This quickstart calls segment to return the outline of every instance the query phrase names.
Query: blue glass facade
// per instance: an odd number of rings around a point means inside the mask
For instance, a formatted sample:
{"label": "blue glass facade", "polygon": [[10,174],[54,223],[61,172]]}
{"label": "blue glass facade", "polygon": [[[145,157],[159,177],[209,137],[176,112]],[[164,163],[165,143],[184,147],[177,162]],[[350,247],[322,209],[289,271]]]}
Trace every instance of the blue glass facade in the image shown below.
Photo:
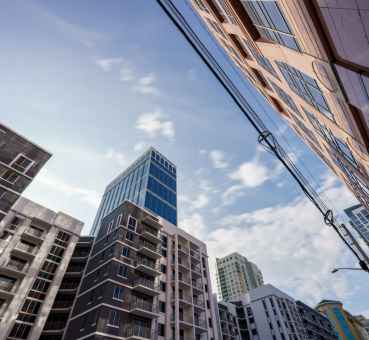
{"label": "blue glass facade", "polygon": [[145,208],[162,217],[173,224],[177,226],[177,206],[176,183],[176,167],[156,150],[151,147],[147,152],[138,159],[127,169],[107,186],[105,191],[96,216],[90,234],[97,235],[99,226],[102,219],[117,207],[125,200],[129,200],[137,205]]}

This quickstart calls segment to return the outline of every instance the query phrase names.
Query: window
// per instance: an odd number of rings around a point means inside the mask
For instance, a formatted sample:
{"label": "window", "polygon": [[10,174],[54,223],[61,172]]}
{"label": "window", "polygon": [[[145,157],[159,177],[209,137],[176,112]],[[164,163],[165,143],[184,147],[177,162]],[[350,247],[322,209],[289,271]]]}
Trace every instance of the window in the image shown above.
{"label": "window", "polygon": [[135,231],[137,226],[137,219],[131,216],[129,216],[128,219],[128,229],[133,230],[131,231]]}
{"label": "window", "polygon": [[166,305],[165,302],[161,301],[159,301],[159,310],[161,313],[165,313],[166,309]]}
{"label": "window", "polygon": [[127,278],[128,276],[128,267],[127,267],[123,265],[119,265],[118,270],[118,276],[121,276]]}
{"label": "window", "polygon": [[276,62],[283,76],[291,89],[304,100],[314,107],[328,118],[334,121],[334,117],[319,86],[315,80],[309,76],[295,68],[283,62]]}
{"label": "window", "polygon": [[120,316],[118,312],[119,311],[111,310],[109,314],[108,326],[112,327],[116,327],[118,328],[120,324]]}
{"label": "window", "polygon": [[116,227],[119,227],[121,225],[122,215],[121,213],[120,215],[118,215],[116,223]]}
{"label": "window", "polygon": [[9,335],[9,337],[12,337],[22,339],[27,339],[29,334],[32,327],[29,325],[28,325],[21,323],[15,323],[15,324],[12,329],[12,330]]}
{"label": "window", "polygon": [[167,250],[163,248],[161,248],[161,255],[166,258],[167,256]]}
{"label": "window", "polygon": [[127,231],[126,235],[126,239],[130,241],[133,241],[134,236],[132,232],[128,231]]}
{"label": "window", "polygon": [[15,183],[19,177],[16,173],[10,170],[5,170],[2,175],[1,177],[6,181],[12,184],[16,184]]}
{"label": "window", "polygon": [[118,300],[123,301],[123,299],[124,291],[122,287],[115,287],[114,290],[113,295],[113,299],[114,299]]}
{"label": "window", "polygon": [[159,323],[158,326],[158,332],[159,334],[157,335],[164,337],[165,335],[165,325],[161,323]]}
{"label": "window", "polygon": [[161,273],[164,273],[165,275],[166,271],[166,265],[162,264],[161,263],[160,268]]}
{"label": "window", "polygon": [[300,52],[300,48],[278,4],[275,0],[266,1],[256,0],[252,1],[246,0],[242,0],[242,4],[256,28],[262,37],[268,40],[287,47]]}
{"label": "window", "polygon": [[167,236],[166,236],[163,234],[160,235],[162,246],[166,248],[167,248]]}
{"label": "window", "polygon": [[129,248],[127,247],[123,247],[122,252],[122,256],[129,257]]}
{"label": "window", "polygon": [[25,313],[37,315],[40,307],[42,303],[34,300],[27,299],[23,305],[22,310],[22,312],[26,312]]}
{"label": "window", "polygon": [[166,290],[166,283],[164,281],[160,281],[160,290],[163,292],[167,291]]}
{"label": "window", "polygon": [[34,163],[34,161],[22,154],[19,154],[10,165],[17,170],[23,173],[25,173]]}
{"label": "window", "polygon": [[16,281],[16,279],[12,278],[2,275],[0,275],[0,289],[3,290],[7,291],[11,291],[12,288]]}
{"label": "window", "polygon": [[114,221],[110,221],[107,228],[107,234],[108,234],[112,231],[113,227]]}
{"label": "window", "polygon": [[273,88],[280,98],[292,111],[297,113],[298,115],[299,113],[299,111],[295,103],[291,97],[283,90],[272,81],[270,81],[271,84]]}

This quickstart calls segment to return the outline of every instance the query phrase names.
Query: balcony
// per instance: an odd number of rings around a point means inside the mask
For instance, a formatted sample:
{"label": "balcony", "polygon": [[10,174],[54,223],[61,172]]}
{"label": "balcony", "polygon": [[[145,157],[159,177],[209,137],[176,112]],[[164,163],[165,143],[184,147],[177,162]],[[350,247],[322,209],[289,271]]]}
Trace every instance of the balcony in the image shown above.
{"label": "balcony", "polygon": [[34,242],[41,243],[44,238],[45,234],[45,231],[31,225],[31,226],[27,228],[24,232],[23,237],[30,239],[31,242]]}
{"label": "balcony", "polygon": [[200,254],[197,250],[191,249],[190,248],[190,253],[192,261],[192,262],[196,262],[199,263],[200,261]]}
{"label": "balcony", "polygon": [[127,325],[125,329],[124,330],[124,337],[128,340],[142,340],[151,339],[151,328],[147,327],[143,327],[140,325],[130,324],[132,325]]}
{"label": "balcony", "polygon": [[142,229],[141,236],[141,237],[153,243],[158,244],[161,242],[158,231],[155,229],[145,227]]}
{"label": "balcony", "polygon": [[196,317],[194,321],[195,327],[195,332],[196,334],[200,334],[206,332],[207,330],[207,323],[205,319],[196,319]]}
{"label": "balcony", "polygon": [[13,252],[20,254],[20,256],[26,257],[27,258],[31,260],[35,257],[36,253],[38,250],[39,249],[35,246],[30,245],[24,242],[19,242],[13,250]]}
{"label": "balcony", "polygon": [[12,292],[13,289],[15,285],[15,280],[13,281],[0,281],[0,290],[7,292]]}
{"label": "balcony", "polygon": [[159,267],[156,263],[155,261],[151,261],[144,259],[138,259],[135,263],[136,270],[151,276],[157,276],[161,274]]}
{"label": "balcony", "polygon": [[205,309],[205,302],[203,298],[194,298],[193,301],[194,306],[197,308]]}
{"label": "balcony", "polygon": [[179,244],[178,245],[178,252],[180,252],[186,255],[189,255],[189,248],[183,245]]}
{"label": "balcony", "polygon": [[203,286],[201,282],[192,281],[192,286],[194,291],[195,290],[199,292],[202,292],[203,290]]}
{"label": "balcony", "polygon": [[178,277],[179,286],[182,287],[184,286],[186,288],[190,286],[191,286],[190,280],[189,277],[182,275]]}
{"label": "balcony", "polygon": [[132,289],[135,291],[146,294],[146,295],[155,296],[159,294],[160,294],[160,292],[157,285],[156,287],[154,281],[143,278],[138,278],[140,279],[135,280],[132,285]]}
{"label": "balcony", "polygon": [[156,218],[148,216],[145,216],[142,220],[143,223],[148,225],[150,227],[159,230],[163,227],[162,226]]}
{"label": "balcony", "polygon": [[191,266],[192,273],[192,277],[193,276],[201,277],[201,270],[200,266]]}
{"label": "balcony", "polygon": [[144,240],[143,241],[139,243],[138,250],[138,252],[146,256],[154,259],[158,259],[161,257],[160,250],[158,246]]}
{"label": "balcony", "polygon": [[18,261],[11,258],[6,265],[6,266],[1,268],[0,271],[4,273],[6,275],[14,276],[15,277],[20,278],[24,277],[25,273],[28,268],[28,264],[25,260],[25,262]]}
{"label": "balcony", "polygon": [[72,307],[74,299],[68,300],[58,300],[56,299],[53,304],[52,309],[68,309]]}
{"label": "balcony", "polygon": [[142,317],[151,318],[155,318],[158,316],[158,312],[157,305],[156,305],[151,302],[141,299],[137,298],[135,299],[134,299],[130,302],[129,307],[130,312],[134,314]]}

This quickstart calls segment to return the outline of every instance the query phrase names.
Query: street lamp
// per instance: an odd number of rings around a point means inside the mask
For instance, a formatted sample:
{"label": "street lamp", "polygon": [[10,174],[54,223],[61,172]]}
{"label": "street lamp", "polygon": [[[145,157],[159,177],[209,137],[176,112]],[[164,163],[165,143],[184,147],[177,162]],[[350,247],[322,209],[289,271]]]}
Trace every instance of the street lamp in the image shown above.
{"label": "street lamp", "polygon": [[336,268],[331,271],[332,275],[333,274],[339,271],[340,270],[354,270],[363,271],[367,271],[361,268],[356,268],[346,267],[342,267],[340,268]]}

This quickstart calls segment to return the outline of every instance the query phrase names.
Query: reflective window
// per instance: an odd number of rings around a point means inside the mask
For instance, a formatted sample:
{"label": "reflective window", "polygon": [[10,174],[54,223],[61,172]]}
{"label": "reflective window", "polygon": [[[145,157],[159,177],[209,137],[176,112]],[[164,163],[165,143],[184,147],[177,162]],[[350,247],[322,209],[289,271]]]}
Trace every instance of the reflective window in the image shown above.
{"label": "reflective window", "polygon": [[163,201],[158,198],[149,192],[147,192],[145,202],[145,207],[146,207],[151,210],[155,213],[163,217],[167,220],[173,224],[177,224],[176,210],[168,205]]}
{"label": "reflective window", "polygon": [[256,1],[242,0],[242,4],[261,36],[266,39],[287,47],[295,50],[300,51],[300,48],[277,2],[272,0],[268,1],[262,1],[254,0]]}
{"label": "reflective window", "polygon": [[174,179],[157,166],[153,163],[150,164],[150,169],[149,173],[171,189],[175,191],[176,191],[176,180]]}
{"label": "reflective window", "polygon": [[176,194],[170,190],[153,178],[154,177],[149,176],[148,185],[148,189],[162,198],[166,201],[168,202],[175,207],[176,205]]}
{"label": "reflective window", "polygon": [[295,103],[291,97],[283,90],[272,81],[270,81],[271,84],[274,90],[278,95],[283,102],[294,112],[298,114],[300,114],[298,109]]}
{"label": "reflective window", "polygon": [[328,118],[334,121],[334,117],[328,105],[324,96],[317,83],[314,79],[291,66],[285,63],[281,62],[277,62],[277,64],[284,77],[292,91],[293,91],[303,99],[314,107]]}

